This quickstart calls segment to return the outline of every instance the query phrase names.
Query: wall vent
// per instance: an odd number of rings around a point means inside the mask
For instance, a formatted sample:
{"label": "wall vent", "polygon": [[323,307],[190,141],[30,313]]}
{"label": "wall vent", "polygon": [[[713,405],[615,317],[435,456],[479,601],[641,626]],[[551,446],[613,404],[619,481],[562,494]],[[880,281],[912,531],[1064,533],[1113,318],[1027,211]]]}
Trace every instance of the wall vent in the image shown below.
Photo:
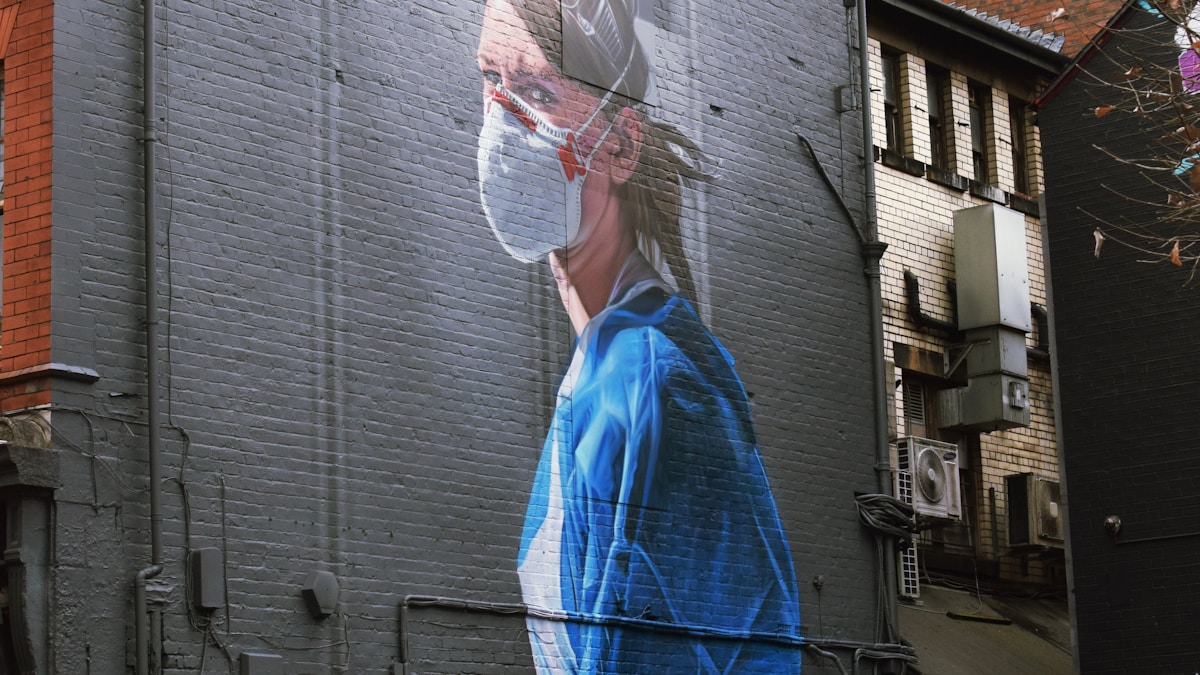
{"label": "wall vent", "polygon": [[[917,545],[914,539],[913,544],[898,553],[898,569],[899,573],[898,590],[900,596],[914,600],[919,598],[919,565]],[[913,505],[912,482],[911,474],[907,471],[896,471],[895,476],[895,495],[897,499],[906,504]]]}

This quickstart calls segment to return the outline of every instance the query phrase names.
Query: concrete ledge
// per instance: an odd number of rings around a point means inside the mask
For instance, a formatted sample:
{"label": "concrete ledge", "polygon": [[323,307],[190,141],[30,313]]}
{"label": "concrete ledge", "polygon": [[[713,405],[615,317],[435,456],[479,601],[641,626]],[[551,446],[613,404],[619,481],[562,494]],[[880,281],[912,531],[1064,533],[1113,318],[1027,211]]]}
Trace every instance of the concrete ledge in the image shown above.
{"label": "concrete ledge", "polygon": [[0,374],[0,387],[16,384],[35,379],[48,378],[65,379],[89,383],[99,380],[99,374],[92,369],[64,364],[52,363],[17,370],[7,373]]}
{"label": "concrete ledge", "polygon": [[54,489],[61,486],[57,453],[49,449],[11,444],[5,441],[0,441],[0,488],[15,487]]}

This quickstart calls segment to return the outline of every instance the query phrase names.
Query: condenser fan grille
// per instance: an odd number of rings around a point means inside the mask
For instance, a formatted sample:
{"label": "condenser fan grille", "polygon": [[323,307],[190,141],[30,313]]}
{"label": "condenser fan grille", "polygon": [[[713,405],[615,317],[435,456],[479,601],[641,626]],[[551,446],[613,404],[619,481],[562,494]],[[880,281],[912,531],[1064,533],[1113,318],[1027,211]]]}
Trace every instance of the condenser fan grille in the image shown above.
{"label": "condenser fan grille", "polygon": [[945,463],[939,452],[932,448],[924,448],[919,453],[914,477],[918,487],[925,499],[933,503],[941,502],[945,494],[947,480]]}

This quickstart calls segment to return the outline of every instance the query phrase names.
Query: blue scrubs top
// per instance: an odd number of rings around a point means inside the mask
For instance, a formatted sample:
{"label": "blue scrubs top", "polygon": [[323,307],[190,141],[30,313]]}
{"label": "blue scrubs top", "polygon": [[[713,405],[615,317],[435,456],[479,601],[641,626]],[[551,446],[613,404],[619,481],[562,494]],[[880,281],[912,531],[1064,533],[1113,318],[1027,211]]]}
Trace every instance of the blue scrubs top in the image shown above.
{"label": "blue scrubs top", "polygon": [[587,325],[562,385],[530,499],[518,560],[523,593],[532,613],[552,618],[529,620],[531,643],[539,673],[800,673],[799,595],[790,550],[760,458],[745,393],[728,353],[703,325],[690,304],[657,279],[634,284]]}

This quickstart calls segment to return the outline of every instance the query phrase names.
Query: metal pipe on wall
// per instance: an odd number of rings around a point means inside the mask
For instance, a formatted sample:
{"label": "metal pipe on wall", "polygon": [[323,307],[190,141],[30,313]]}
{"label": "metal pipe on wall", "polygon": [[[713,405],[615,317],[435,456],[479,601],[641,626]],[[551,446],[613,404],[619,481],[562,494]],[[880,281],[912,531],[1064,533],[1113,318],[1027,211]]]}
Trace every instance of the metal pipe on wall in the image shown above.
{"label": "metal pipe on wall", "polygon": [[[870,343],[873,354],[874,385],[873,390],[876,455],[875,467],[878,489],[881,494],[891,494],[892,488],[888,431],[887,384],[892,380],[886,369],[880,270],[880,261],[887,247],[879,238],[876,211],[876,183],[875,178],[872,128],[869,48],[866,0],[857,0],[857,25],[859,56],[859,76],[865,191],[865,242],[862,247],[868,286],[870,333]],[[889,537],[883,537],[880,564],[883,570],[885,624],[888,633],[882,637],[885,642],[899,642],[895,544]]]}
{"label": "metal pipe on wall", "polygon": [[146,595],[146,582],[163,571],[161,492],[161,456],[159,430],[158,352],[157,251],[157,230],[155,218],[156,167],[155,162],[156,125],[155,101],[156,97],[155,74],[156,69],[154,3],[150,0],[143,0],[143,210],[145,289],[145,326],[148,430],[147,446],[149,482],[151,563],[136,574],[135,589],[135,627],[136,675],[150,675],[149,653],[152,634],[158,636],[157,624],[162,620],[158,609],[149,618]]}

